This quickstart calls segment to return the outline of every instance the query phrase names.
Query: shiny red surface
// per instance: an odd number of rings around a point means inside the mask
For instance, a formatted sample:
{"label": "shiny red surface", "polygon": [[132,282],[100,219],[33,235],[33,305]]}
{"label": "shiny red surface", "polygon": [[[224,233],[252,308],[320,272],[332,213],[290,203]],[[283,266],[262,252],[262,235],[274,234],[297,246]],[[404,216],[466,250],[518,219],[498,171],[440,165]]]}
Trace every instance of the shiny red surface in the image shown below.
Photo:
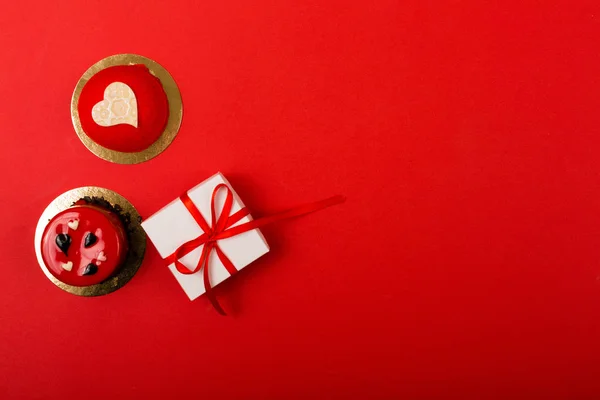
{"label": "shiny red surface", "polygon": [[[123,226],[117,215],[94,206],[74,206],[58,214],[48,223],[40,244],[44,261],[50,272],[58,279],[65,283],[75,286],[87,286],[99,283],[111,276],[122,263],[127,255],[128,245],[126,234]],[[56,244],[56,238],[58,234],[68,234],[72,240],[66,255]],[[87,233],[94,233],[98,240],[89,247],[84,247],[84,241]],[[97,272],[91,275],[82,275],[90,262],[98,267]],[[62,263],[73,262],[73,269],[69,272],[63,268]],[[68,223],[76,220],[80,221],[76,230],[69,227]],[[97,260],[102,251],[106,261]]]}
{"label": "shiny red surface", "polygon": [[[596,0],[315,1],[237,0],[213,1],[19,1],[3,2],[0,17],[0,172],[0,216],[0,391],[2,399],[258,399],[431,400],[600,399],[600,2]],[[34,229],[42,211],[59,193],[85,184],[106,187],[124,195],[145,218],[217,171],[224,173],[255,218],[339,193],[348,197],[343,205],[261,229],[272,251],[214,289],[232,317],[219,317],[205,297],[189,301],[150,243],[138,274],[124,287],[106,296],[84,299],[63,292],[47,281],[33,253]],[[104,162],[85,149],[73,131],[69,113],[71,93],[82,72],[100,58],[120,52],[134,52],[154,59],[171,72],[181,91],[185,110],[180,132],[167,150],[147,163],[127,166]]]}
{"label": "shiny red surface", "polygon": [[[81,92],[78,108],[81,124],[83,129],[89,137],[99,144],[110,149],[123,152],[137,152],[145,149],[155,142],[162,133],[168,119],[169,109],[167,98],[160,81],[143,65],[127,65],[110,67],[100,71],[90,78]],[[103,100],[105,87],[114,82],[121,82],[127,84],[132,90],[136,96],[138,111],[138,127],[122,124],[106,127],[98,125],[92,118],[92,109],[99,101]]]}

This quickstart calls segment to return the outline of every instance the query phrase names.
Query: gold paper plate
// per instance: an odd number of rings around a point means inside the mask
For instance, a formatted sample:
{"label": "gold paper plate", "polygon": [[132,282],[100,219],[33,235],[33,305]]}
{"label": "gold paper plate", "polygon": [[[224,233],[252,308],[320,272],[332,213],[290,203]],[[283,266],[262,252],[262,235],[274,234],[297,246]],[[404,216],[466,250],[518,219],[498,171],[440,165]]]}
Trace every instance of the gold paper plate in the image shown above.
{"label": "gold paper plate", "polygon": [[[169,146],[177,134],[182,121],[182,99],[178,88],[172,76],[160,65],[154,61],[142,56],[131,54],[121,54],[108,57],[94,64],[85,72],[76,85],[71,102],[71,114],[74,127],[77,134],[86,147],[97,156],[108,161],[121,164],[134,164],[143,162],[151,159],[158,155]],[[149,69],[150,73],[159,79],[167,96],[169,107],[169,115],[166,126],[162,134],[154,143],[144,150],[130,153],[117,151],[106,148],[98,144],[87,135],[82,128],[79,115],[78,106],[80,96],[85,85],[94,74],[109,67],[121,65],[133,65],[135,64],[143,64]]]}
{"label": "gold paper plate", "polygon": [[[122,287],[135,275],[141,264],[144,256],[146,244],[146,235],[140,224],[141,218],[136,210],[130,202],[117,193],[107,189],[96,187],[81,187],[65,192],[52,201],[42,214],[36,227],[34,243],[38,263],[49,280],[61,289],[73,294],[90,297],[108,294]],[[94,198],[101,198],[107,201],[113,206],[119,206],[122,210],[122,214],[129,216],[129,222],[126,226],[129,239],[129,248],[127,256],[123,264],[119,269],[117,274],[98,284],[82,287],[65,284],[52,275],[43,261],[41,250],[41,242],[44,230],[50,220],[60,212],[70,207],[77,201],[87,196]]]}

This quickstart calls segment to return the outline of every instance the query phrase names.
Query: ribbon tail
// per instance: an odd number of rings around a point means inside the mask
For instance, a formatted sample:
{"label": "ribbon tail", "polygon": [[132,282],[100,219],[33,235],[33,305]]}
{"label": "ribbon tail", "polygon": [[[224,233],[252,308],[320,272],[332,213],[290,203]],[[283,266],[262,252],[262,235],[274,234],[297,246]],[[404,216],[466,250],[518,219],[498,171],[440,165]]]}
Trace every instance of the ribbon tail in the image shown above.
{"label": "ribbon tail", "polygon": [[268,216],[259,218],[227,229],[217,234],[215,238],[218,239],[223,239],[235,236],[242,233],[279,221],[294,218],[315,212],[331,206],[343,203],[346,198],[340,195],[338,195],[323,200],[303,205],[278,213]]}
{"label": "ribbon tail", "polygon": [[237,269],[229,259],[221,250],[218,245],[217,243],[215,246],[215,251],[219,259],[230,275],[234,275],[234,274],[239,271]]}
{"label": "ribbon tail", "polygon": [[[210,252],[211,254],[213,246],[206,245],[204,249],[206,252],[206,256],[203,261],[203,278],[205,290],[205,294],[211,303],[218,313],[224,316],[227,315],[219,303],[213,291],[210,283],[209,268]],[[204,251],[203,254],[204,257]]]}

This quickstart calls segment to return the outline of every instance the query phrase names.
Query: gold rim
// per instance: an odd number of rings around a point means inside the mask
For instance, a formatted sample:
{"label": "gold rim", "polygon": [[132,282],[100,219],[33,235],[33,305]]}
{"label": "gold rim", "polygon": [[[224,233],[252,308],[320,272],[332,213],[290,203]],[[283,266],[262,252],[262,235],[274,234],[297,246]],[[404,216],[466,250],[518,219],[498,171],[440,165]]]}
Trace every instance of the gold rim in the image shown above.
{"label": "gold rim", "polygon": [[[71,114],[74,127],[79,138],[88,149],[97,156],[108,161],[121,164],[137,164],[152,159],[164,151],[171,143],[177,134],[181,123],[183,112],[181,94],[172,76],[160,65],[154,61],[145,57],[133,54],[120,54],[108,57],[94,64],[85,72],[76,85],[71,102]],[[127,153],[108,149],[96,143],[85,133],[81,125],[78,109],[79,98],[86,83],[98,72],[109,67],[123,65],[133,65],[142,64],[146,66],[152,74],[159,79],[167,96],[169,107],[169,116],[165,129],[159,138],[147,148],[139,152]]]}
{"label": "gold rim", "polygon": [[[124,286],[135,274],[141,265],[143,260],[146,244],[146,235],[141,226],[141,218],[137,211],[129,201],[117,193],[108,189],[90,186],[73,189],[62,194],[50,203],[41,216],[36,228],[34,242],[35,250],[39,265],[49,280],[63,290],[76,295],[90,297],[108,294]],[[82,287],[65,284],[52,275],[43,261],[41,250],[41,242],[44,230],[51,219],[60,212],[70,207],[77,201],[87,196],[101,198],[107,201],[113,206],[120,206],[123,214],[129,214],[129,224],[125,227],[129,233],[129,250],[124,263],[120,268],[118,274],[98,284]]]}

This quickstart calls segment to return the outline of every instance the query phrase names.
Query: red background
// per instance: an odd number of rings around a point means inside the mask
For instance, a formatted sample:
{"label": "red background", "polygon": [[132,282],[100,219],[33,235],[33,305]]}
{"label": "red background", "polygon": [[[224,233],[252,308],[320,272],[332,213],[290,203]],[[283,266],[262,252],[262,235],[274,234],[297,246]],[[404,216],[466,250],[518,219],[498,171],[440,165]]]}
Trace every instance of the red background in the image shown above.
{"label": "red background", "polygon": [[[4,3],[0,15],[0,149],[2,230],[0,234],[0,393],[2,398],[105,398],[282,398],[430,398],[435,397],[486,398],[598,398],[600,394],[600,140],[600,6],[597,1],[332,1],[117,2],[111,1],[32,3],[25,0]],[[273,251],[216,290],[222,301],[237,310],[235,317],[219,317],[205,298],[190,302],[150,245],[142,269],[125,288],[102,298],[79,298],[60,291],[44,277],[32,251],[34,228],[41,211],[56,195],[76,186],[97,185],[114,189],[132,201],[146,217],[180,193],[219,170],[226,174],[255,215],[340,193],[349,197],[344,205],[263,230]],[[132,167],[106,163],[87,151],[74,133],[68,110],[72,91],[81,74],[101,57],[131,51],[155,59],[172,73],[184,98],[184,118],[180,133],[168,150],[152,161]]]}

